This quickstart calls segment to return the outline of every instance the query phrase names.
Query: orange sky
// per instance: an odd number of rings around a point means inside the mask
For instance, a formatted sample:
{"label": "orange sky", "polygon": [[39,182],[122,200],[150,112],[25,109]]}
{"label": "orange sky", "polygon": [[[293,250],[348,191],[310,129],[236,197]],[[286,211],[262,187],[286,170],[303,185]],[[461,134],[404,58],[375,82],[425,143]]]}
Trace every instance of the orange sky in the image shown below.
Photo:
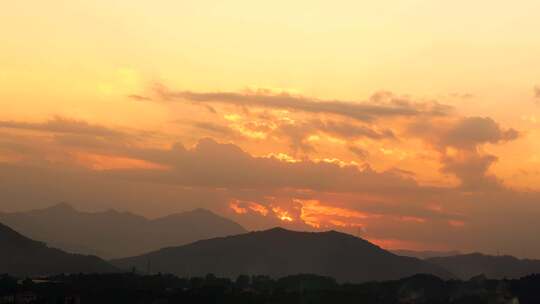
{"label": "orange sky", "polygon": [[254,230],[279,225],[305,230],[336,229],[356,234],[387,247],[473,250],[540,257],[540,245],[536,245],[540,197],[540,54],[538,1],[453,1],[448,3],[424,0],[376,1],[274,1],[263,4],[251,1],[162,1],[158,4],[145,1],[13,1],[4,5],[0,18],[0,210],[23,210],[67,201],[87,211],[114,208],[144,214],[151,217],[201,207],[212,209]]}

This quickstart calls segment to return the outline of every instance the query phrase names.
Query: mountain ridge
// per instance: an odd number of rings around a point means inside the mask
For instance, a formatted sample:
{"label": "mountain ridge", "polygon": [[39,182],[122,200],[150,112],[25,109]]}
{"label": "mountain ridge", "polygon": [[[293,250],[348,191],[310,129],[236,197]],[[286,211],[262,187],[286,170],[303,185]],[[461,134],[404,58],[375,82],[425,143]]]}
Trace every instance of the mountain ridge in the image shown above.
{"label": "mountain ridge", "polygon": [[4,224],[0,223],[0,273],[5,273],[24,276],[29,275],[36,275],[66,273],[95,273],[116,272],[119,270],[107,262],[95,256],[86,255],[70,254],[55,248],[47,247],[44,243],[28,238]]}
{"label": "mountain ridge", "polygon": [[309,273],[333,277],[341,281],[360,282],[378,280],[396,279],[419,273],[429,273],[445,278],[454,277],[450,273],[439,267],[414,258],[398,256],[367,241],[348,234],[335,231],[317,232],[305,232],[293,231],[282,228],[274,228],[266,230],[250,232],[243,234],[197,241],[183,246],[168,247],[143,255],[127,258],[112,260],[113,265],[125,269],[145,269],[150,262],[153,272],[172,273],[181,276],[204,275],[208,273],[233,278],[241,274],[260,274],[277,277],[302,273]]}
{"label": "mountain ridge", "polygon": [[446,251],[424,250],[418,250],[396,249],[392,249],[390,251],[397,255],[413,257],[421,259],[425,259],[437,257],[445,257],[459,255],[463,254],[462,252],[455,250]]}
{"label": "mountain ridge", "polygon": [[98,212],[82,212],[65,203],[60,203],[47,208],[21,212],[5,213],[0,213],[0,221],[5,223],[31,238],[39,240],[68,251],[76,253],[92,254],[107,258],[115,258],[135,255],[156,250],[163,247],[187,244],[200,239],[205,239],[219,236],[239,234],[247,232],[242,226],[228,219],[205,209],[199,209],[168,215],[160,218],[150,219],[128,212],[120,212],[112,209]]}
{"label": "mountain ridge", "polygon": [[516,257],[507,255],[497,256],[489,255],[476,252],[472,253],[445,257],[437,257],[426,259],[426,261],[444,268],[451,272],[460,278],[466,280],[479,275],[483,275],[489,278],[495,279],[512,278],[519,278],[536,273],[540,273],[540,260],[528,259],[520,259]]}

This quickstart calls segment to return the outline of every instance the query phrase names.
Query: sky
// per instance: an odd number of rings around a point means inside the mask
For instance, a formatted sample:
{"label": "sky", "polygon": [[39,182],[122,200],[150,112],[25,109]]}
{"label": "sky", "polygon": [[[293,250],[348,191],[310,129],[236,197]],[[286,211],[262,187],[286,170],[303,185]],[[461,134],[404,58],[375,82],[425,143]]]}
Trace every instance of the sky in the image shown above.
{"label": "sky", "polygon": [[21,0],[3,2],[0,18],[0,211],[29,210],[65,201],[87,212],[112,208],[153,217],[204,207],[254,230],[280,226],[301,230],[339,230],[360,236],[388,249],[477,251],[540,258],[540,244],[536,241],[540,223],[540,45],[538,37],[540,2],[408,0],[382,1],[218,1],[66,0],[34,1]]}

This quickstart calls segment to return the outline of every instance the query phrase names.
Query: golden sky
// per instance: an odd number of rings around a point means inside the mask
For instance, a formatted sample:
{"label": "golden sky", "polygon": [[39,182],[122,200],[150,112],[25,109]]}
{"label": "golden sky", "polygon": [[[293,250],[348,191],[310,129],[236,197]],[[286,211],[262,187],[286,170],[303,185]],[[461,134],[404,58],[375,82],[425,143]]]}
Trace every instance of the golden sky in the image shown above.
{"label": "golden sky", "polygon": [[539,1],[450,1],[416,0],[376,1],[162,1],[109,0],[77,1],[20,1],[4,2],[0,14],[0,202],[0,210],[26,210],[66,200],[84,210],[114,208],[143,214],[151,217],[200,207],[209,208],[254,230],[280,225],[297,229],[320,230],[336,229],[360,235],[386,247],[420,249],[457,249],[467,251],[502,252],[523,256],[540,257],[535,232],[539,230],[540,200],[540,27]]}

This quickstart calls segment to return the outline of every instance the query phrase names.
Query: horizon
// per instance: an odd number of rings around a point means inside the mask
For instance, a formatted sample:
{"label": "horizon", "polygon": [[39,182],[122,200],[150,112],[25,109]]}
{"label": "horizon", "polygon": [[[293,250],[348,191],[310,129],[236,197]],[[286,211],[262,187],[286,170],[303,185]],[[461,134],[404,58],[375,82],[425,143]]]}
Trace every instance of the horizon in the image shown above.
{"label": "horizon", "polygon": [[[100,215],[104,213],[113,212],[121,214],[126,214],[138,217],[142,217],[146,220],[151,221],[165,218],[176,215],[183,215],[200,211],[210,212],[213,215],[221,217],[221,215],[215,213],[208,209],[202,208],[197,208],[161,216],[157,217],[147,217],[143,215],[124,210],[110,209],[106,209],[94,211],[80,210],[76,208],[72,205],[66,202],[62,202],[45,207],[36,209],[14,211],[10,212],[2,212],[0,209],[0,216],[2,213],[13,214],[25,214],[30,212],[43,211],[47,211],[61,207],[75,212],[80,214],[91,215]],[[469,255],[473,254],[490,255],[482,252],[463,252],[456,250],[436,251],[438,250],[418,250],[403,248],[385,248],[358,235],[344,231],[336,230],[329,228],[325,230],[296,230],[292,228],[288,228],[283,226],[275,226],[257,230],[249,230],[240,225],[246,231],[242,234],[256,232],[265,232],[275,230],[283,230],[289,232],[299,232],[318,233],[335,232],[344,234],[370,242],[372,244],[396,254],[407,252],[420,254],[423,253],[432,253],[436,256],[443,256],[438,254],[452,253],[452,255]],[[212,238],[224,238],[239,235],[241,234],[231,234],[233,235],[217,236]],[[497,256],[512,256],[502,253],[497,253]],[[522,259],[527,257],[513,256],[517,258]],[[201,241],[208,240],[210,239],[203,239],[195,241]],[[223,217],[224,219],[231,220],[226,217]]]}
{"label": "horizon", "polygon": [[383,248],[419,251],[459,251],[540,259],[540,220],[540,76],[539,1],[525,0],[518,4],[460,0],[447,3],[425,0],[402,0],[390,2],[344,1],[275,1],[263,4],[245,0],[219,1],[164,1],[158,4],[135,0],[77,2],[55,0],[43,2],[11,1],[0,13],[0,142],[0,213],[41,209],[63,202],[88,213],[115,209],[152,219],[197,209],[208,210],[253,231],[278,227],[298,231],[339,231],[365,239]]}

